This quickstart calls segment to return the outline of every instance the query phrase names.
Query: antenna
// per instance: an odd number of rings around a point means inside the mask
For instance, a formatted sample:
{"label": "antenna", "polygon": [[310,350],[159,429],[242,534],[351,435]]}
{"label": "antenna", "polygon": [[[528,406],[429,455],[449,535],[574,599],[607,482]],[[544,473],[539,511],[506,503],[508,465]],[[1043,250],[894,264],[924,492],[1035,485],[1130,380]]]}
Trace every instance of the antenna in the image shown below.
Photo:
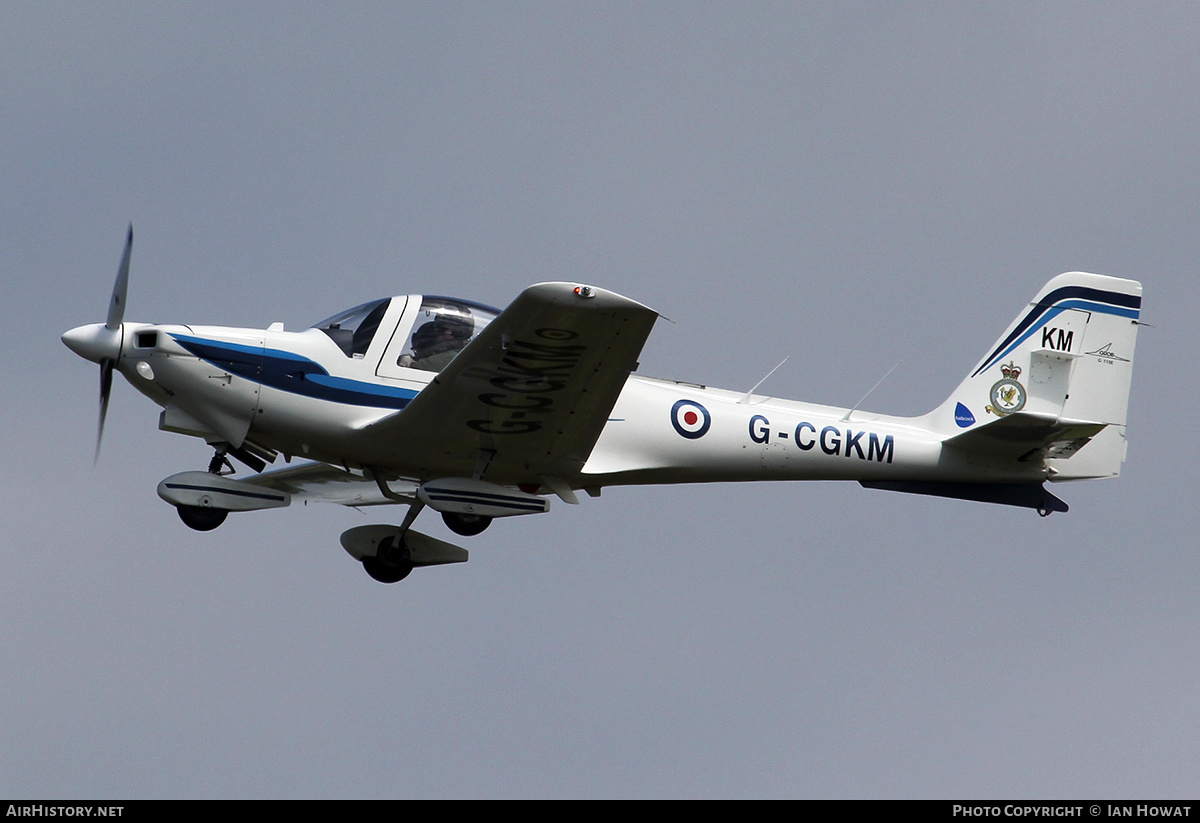
{"label": "antenna", "polygon": [[845,422],[849,420],[850,416],[858,407],[900,364],[903,360],[898,360],[896,364],[883,375],[853,407],[849,409],[845,415],[841,418],[841,422]]}
{"label": "antenna", "polygon": [[790,358],[786,356],[777,366],[772,369],[749,390],[738,402],[740,404],[744,404],[748,402],[753,394],[753,392],[787,361]]}

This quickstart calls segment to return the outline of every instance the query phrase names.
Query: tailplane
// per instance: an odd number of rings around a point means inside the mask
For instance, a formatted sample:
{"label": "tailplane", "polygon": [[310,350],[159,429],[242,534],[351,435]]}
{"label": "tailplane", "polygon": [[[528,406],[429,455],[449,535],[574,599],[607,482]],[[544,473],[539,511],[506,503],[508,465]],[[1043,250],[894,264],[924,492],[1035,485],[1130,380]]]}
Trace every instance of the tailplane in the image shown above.
{"label": "tailplane", "polygon": [[1142,287],[1135,281],[1079,272],[1059,275],[1046,284],[947,400],[927,418],[931,426],[947,435],[946,445],[1000,458],[1044,461],[1050,480],[1084,479],[1116,476],[1125,457],[1125,429]]}

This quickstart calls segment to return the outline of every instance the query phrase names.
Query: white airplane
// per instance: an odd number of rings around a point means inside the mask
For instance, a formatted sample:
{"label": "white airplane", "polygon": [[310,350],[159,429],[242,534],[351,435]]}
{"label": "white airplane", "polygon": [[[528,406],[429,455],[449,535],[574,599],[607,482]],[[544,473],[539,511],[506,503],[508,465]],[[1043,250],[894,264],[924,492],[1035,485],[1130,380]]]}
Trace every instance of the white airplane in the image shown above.
{"label": "white airplane", "polygon": [[[352,527],[340,543],[379,582],[397,582],[415,567],[466,561],[467,550],[410,529],[423,507],[433,508],[458,535],[478,535],[494,518],[546,512],[552,495],[574,505],[580,490],[597,497],[605,486],[767,480],[855,480],[867,487],[1033,508],[1043,515],[1069,508],[1043,482],[1116,477],[1125,456],[1127,408],[1142,287],[1135,281],[1077,272],[1056,276],[1040,290],[946,401],[922,417],[900,417],[805,403],[634,374],[641,349],[658,315],[646,306],[604,289],[572,283],[542,283],[526,289],[503,312],[468,300],[419,295],[387,297],[346,310],[303,331],[139,323],[123,321],[133,232],[130,227],[106,322],[72,329],[61,338],[75,353],[102,366],[98,454],[114,370],[161,407],[159,429],[203,438],[215,451],[207,470],[183,472],[162,480],[157,491],[193,530],[216,529],[229,513],[286,506],[295,498],[320,498],[351,506],[406,504],[401,524]],[[279,456],[313,461],[261,474]],[[234,479],[230,456],[257,473]]]}

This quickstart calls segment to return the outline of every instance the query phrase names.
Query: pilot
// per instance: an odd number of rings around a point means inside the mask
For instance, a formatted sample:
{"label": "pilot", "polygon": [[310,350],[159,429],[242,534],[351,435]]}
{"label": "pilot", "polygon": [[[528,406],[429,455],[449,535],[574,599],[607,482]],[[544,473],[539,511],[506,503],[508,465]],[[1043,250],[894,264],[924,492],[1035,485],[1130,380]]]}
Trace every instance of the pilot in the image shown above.
{"label": "pilot", "polygon": [[401,355],[397,364],[404,367],[440,372],[470,340],[473,329],[473,323],[469,317],[447,314],[425,323],[414,332],[412,339],[412,354]]}

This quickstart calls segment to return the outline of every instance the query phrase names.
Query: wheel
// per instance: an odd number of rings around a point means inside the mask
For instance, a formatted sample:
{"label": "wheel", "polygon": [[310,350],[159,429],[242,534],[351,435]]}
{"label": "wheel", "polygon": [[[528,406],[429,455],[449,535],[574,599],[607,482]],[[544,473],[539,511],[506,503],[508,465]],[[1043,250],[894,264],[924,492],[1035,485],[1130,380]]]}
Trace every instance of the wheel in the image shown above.
{"label": "wheel", "polygon": [[375,580],[382,583],[396,583],[406,578],[412,571],[413,567],[407,546],[401,541],[399,549],[395,547],[394,538],[389,537],[380,542],[376,556],[364,556],[361,561],[367,574]]}
{"label": "wheel", "polygon": [[411,572],[413,568],[412,563],[389,565],[375,557],[367,556],[362,559],[363,566],[368,575],[378,582],[390,584],[398,582],[406,578]]}
{"label": "wheel", "polygon": [[221,525],[225,520],[228,514],[228,510],[213,508],[182,505],[176,507],[180,518],[189,528],[199,531],[211,531]]}
{"label": "wheel", "polygon": [[442,517],[447,527],[457,534],[464,536],[474,536],[483,532],[492,522],[492,518],[487,516],[447,512],[443,512]]}

